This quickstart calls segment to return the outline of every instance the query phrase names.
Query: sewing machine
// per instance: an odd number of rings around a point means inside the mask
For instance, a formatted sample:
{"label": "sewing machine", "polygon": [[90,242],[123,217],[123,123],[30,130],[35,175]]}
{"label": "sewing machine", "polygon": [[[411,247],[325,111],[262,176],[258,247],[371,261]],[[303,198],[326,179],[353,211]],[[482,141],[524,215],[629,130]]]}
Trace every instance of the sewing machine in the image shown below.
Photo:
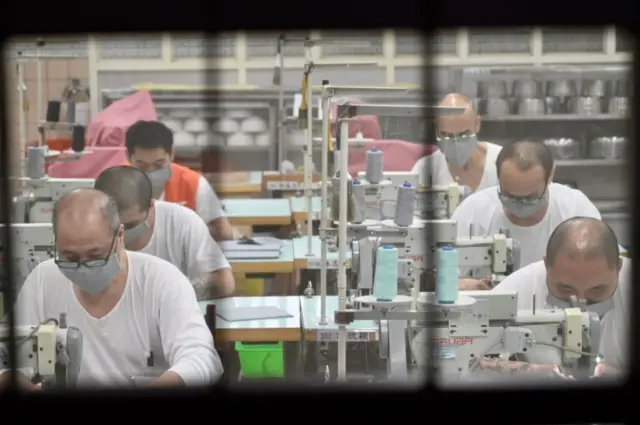
{"label": "sewing machine", "polygon": [[[13,259],[5,259],[3,247],[0,244],[0,258],[4,261],[10,260],[14,262],[14,283],[16,286],[16,291],[19,291],[26,278],[36,266],[42,262],[54,257],[54,237],[53,226],[50,222],[48,223],[10,224],[12,243],[13,241],[12,251]],[[9,284],[3,275],[0,280],[4,284]],[[1,232],[5,225],[0,225]]]}
{"label": "sewing machine", "polygon": [[18,178],[17,181],[22,187],[20,195],[14,198],[14,213],[13,222],[18,223],[51,223],[54,205],[62,196],[76,189],[85,188],[93,188],[95,179],[73,179],[51,178],[38,179]]}
{"label": "sewing machine", "polygon": [[[393,186],[401,185],[406,182],[409,182],[413,187],[418,186],[418,174],[410,172],[393,172],[383,171],[383,177],[384,181],[390,181]],[[365,180],[366,172],[358,172],[357,178],[361,180]]]}
{"label": "sewing machine", "polygon": [[[346,325],[357,320],[374,320],[379,322],[380,341],[379,346],[380,357],[387,360],[386,378],[395,382],[406,382],[414,365],[422,372],[428,363],[430,354],[437,380],[442,383],[467,379],[484,356],[499,354],[505,359],[517,354],[524,355],[540,346],[559,350],[558,363],[568,375],[578,378],[591,377],[597,364],[600,336],[600,323],[598,315],[588,312],[584,305],[566,309],[522,311],[517,310],[517,293],[494,293],[483,291],[470,291],[461,296],[457,305],[446,307],[436,304],[433,293],[420,293],[415,310],[407,304],[390,306],[386,303],[375,303],[366,307],[354,308],[335,311],[335,323]],[[411,343],[411,363],[407,363],[407,338]]]}
{"label": "sewing machine", "polygon": [[453,213],[462,201],[466,193],[465,188],[455,183],[449,185],[443,186],[419,187],[416,192],[415,203],[415,207],[416,215],[424,219],[447,219],[451,217]]}
{"label": "sewing machine", "polygon": [[[61,313],[58,320],[50,319],[41,324],[33,326],[19,326],[15,328],[17,356],[18,360],[17,369],[31,380],[41,382],[45,388],[50,386],[72,388],[77,386],[82,355],[82,335],[77,328],[67,326],[65,313]],[[9,331],[6,324],[0,324],[0,363],[9,367],[15,366],[9,363],[8,346]]]}

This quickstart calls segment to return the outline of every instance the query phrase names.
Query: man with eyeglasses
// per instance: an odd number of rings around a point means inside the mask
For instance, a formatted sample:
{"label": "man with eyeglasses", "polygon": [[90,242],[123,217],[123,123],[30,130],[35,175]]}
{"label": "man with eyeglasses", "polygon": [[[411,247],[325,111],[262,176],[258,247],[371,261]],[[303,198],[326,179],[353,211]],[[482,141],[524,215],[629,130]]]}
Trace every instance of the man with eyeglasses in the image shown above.
{"label": "man with eyeglasses", "polygon": [[[625,370],[627,349],[629,316],[630,310],[631,260],[620,256],[617,239],[611,227],[596,218],[576,217],[567,220],[557,226],[549,238],[544,259],[530,264],[507,277],[500,285],[493,289],[494,292],[518,292],[518,309],[527,310],[549,308],[568,308],[570,296],[585,301],[587,310],[599,314],[601,321],[600,355],[600,362],[596,369],[596,375],[618,375]],[[550,375],[560,374],[561,350],[546,346],[535,346],[528,350],[523,362],[495,359],[484,359],[479,367],[489,370],[546,373]]]}
{"label": "man with eyeglasses", "polygon": [[[462,107],[466,109],[462,115],[446,116],[439,116],[436,121],[437,131],[437,138],[439,150],[428,156],[422,158],[414,165],[412,172],[418,174],[420,184],[447,185],[454,183],[468,187],[472,192],[496,185],[497,177],[495,161],[502,147],[488,142],[479,142],[477,135],[480,129],[480,119],[469,98],[461,94],[452,93],[447,95],[440,101],[439,106]],[[431,175],[431,182],[427,181]]]}
{"label": "man with eyeglasses", "polygon": [[[520,263],[516,268],[526,266],[543,258],[547,242],[554,229],[562,222],[570,218],[580,216],[601,219],[600,213],[591,201],[580,191],[561,184],[552,183],[555,167],[552,153],[543,143],[530,141],[515,141],[505,145],[496,159],[496,167],[499,181],[498,185],[480,191],[471,195],[457,208],[451,218],[457,221],[458,237],[475,236],[491,236],[505,230],[520,244]],[[488,281],[481,279],[462,279],[460,288],[469,290],[488,289]],[[475,277],[482,278],[489,276],[489,270],[474,270]]]}
{"label": "man with eyeglasses", "polygon": [[[175,266],[159,258],[147,254],[125,251],[124,234],[115,202],[102,192],[92,189],[80,189],[69,193],[57,202],[54,209],[55,258],[39,264],[27,278],[19,294],[15,307],[16,324],[21,325],[37,325],[66,312],[68,324],[79,329],[84,337],[79,382],[84,387],[130,386],[146,377],[145,387],[176,387],[209,385],[220,379],[222,366],[212,338],[189,282]],[[37,388],[21,374],[19,383],[26,389]]]}
{"label": "man with eyeglasses", "polygon": [[95,188],[107,194],[116,201],[124,228],[124,242],[127,249],[133,251],[139,251],[159,257],[178,267],[191,282],[199,301],[232,296],[235,290],[235,282],[231,268],[219,246],[210,236],[206,225],[194,211],[173,203],[157,201],[152,198],[152,184],[144,172],[130,166],[116,166],[103,171],[95,182]]}

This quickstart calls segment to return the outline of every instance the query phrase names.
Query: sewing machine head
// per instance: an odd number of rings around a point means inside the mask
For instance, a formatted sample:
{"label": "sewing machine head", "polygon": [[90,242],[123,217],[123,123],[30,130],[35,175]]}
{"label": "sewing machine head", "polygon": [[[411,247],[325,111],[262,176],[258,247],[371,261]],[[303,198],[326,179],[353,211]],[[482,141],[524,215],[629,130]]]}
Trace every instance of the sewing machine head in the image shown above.
{"label": "sewing machine head", "polygon": [[[12,254],[13,258],[9,259],[5,258],[4,250],[1,242],[0,245],[0,257],[5,261],[14,261],[14,273],[17,277],[16,282],[12,282],[16,285],[16,290],[18,290],[26,278],[38,264],[54,257],[54,240],[53,227],[51,223],[35,223],[31,224],[10,224],[12,247]],[[2,283],[8,284],[5,279],[2,275]],[[1,232],[5,225],[0,225]]]}
{"label": "sewing machine head", "polygon": [[33,381],[41,382],[44,387],[72,388],[77,386],[80,368],[82,349],[82,335],[76,327],[68,327],[66,323],[66,316],[63,312],[58,320],[50,319],[41,324],[30,326],[19,326],[15,328],[16,339],[15,344],[17,352],[18,365],[10,365],[8,353],[9,330],[6,324],[0,324],[0,362],[8,367],[15,367]]}
{"label": "sewing machine head", "polygon": [[578,378],[592,375],[597,362],[596,358],[599,348],[600,327],[598,318],[587,312],[576,309],[564,309],[528,311],[517,310],[517,293],[495,293],[484,291],[469,291],[464,294],[474,299],[473,303],[458,309],[442,310],[436,305],[433,293],[421,293],[418,300],[418,310],[424,313],[423,319],[413,321],[410,336],[412,357],[418,367],[424,368],[431,357],[439,378],[445,381],[463,379],[479,365],[479,361],[488,355],[500,355],[504,360],[516,355],[533,364],[539,363],[561,365],[566,374]]}
{"label": "sewing machine head", "polygon": [[[458,252],[460,276],[468,276],[478,271],[487,274],[479,277],[492,276],[492,279],[500,280],[505,276],[518,269],[520,262],[520,247],[517,241],[504,234],[499,234],[485,237],[477,236],[457,237],[457,223],[449,219],[440,219],[438,220],[426,220],[426,236],[421,240],[426,241],[425,252],[434,252],[438,247],[447,246],[454,247]],[[427,270],[433,270],[436,266],[436,256],[429,256],[425,258],[426,263],[423,267]]]}
{"label": "sewing machine head", "polygon": [[17,182],[22,187],[20,195],[14,198],[13,203],[13,210],[14,222],[43,223],[51,223],[54,203],[67,193],[80,188],[93,188],[95,179],[75,179],[47,178],[36,180],[25,178],[17,178]]}
{"label": "sewing machine head", "polygon": [[427,187],[423,186],[419,187],[416,193],[415,211],[419,214],[420,218],[433,220],[450,218],[453,213],[467,194],[468,188],[454,183],[444,186],[433,186]]}

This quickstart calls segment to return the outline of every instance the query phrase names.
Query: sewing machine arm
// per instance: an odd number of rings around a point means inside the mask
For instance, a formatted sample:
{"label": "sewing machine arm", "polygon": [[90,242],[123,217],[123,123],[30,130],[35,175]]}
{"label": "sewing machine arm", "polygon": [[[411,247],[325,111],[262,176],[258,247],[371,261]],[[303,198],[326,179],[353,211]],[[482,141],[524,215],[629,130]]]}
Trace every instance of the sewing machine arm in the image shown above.
{"label": "sewing machine arm", "polygon": [[[19,326],[15,328],[18,363],[17,368],[30,379],[42,382],[45,387],[50,386],[72,388],[77,386],[82,355],[82,344],[83,340],[81,332],[76,327],[60,327],[56,324],[47,322],[36,326]],[[0,325],[0,361],[8,367],[13,367],[9,363],[8,348],[8,332],[7,325]]]}

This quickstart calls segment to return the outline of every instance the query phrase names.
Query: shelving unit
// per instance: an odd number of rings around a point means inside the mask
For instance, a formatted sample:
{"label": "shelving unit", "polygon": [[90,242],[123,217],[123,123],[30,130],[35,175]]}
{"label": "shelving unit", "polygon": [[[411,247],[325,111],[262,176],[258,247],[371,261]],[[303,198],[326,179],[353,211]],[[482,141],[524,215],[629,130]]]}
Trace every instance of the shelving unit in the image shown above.
{"label": "shelving unit", "polygon": [[[202,157],[204,153],[215,154],[224,153],[225,161],[231,162],[236,170],[269,170],[276,166],[276,99],[271,92],[260,93],[252,92],[245,97],[246,91],[235,92],[210,90],[196,91],[166,90],[150,90],[160,120],[166,123],[176,134],[175,150],[177,156],[184,159],[183,164],[202,168]],[[264,121],[265,131],[247,133],[254,143],[260,133],[263,137],[260,144],[242,145],[228,144],[229,137],[213,128],[215,122],[222,118],[233,119],[240,127],[243,120],[250,117],[258,117]],[[103,90],[103,103],[107,105],[132,93],[135,90]],[[194,119],[198,121],[196,131],[189,127],[189,120],[193,124]]]}

